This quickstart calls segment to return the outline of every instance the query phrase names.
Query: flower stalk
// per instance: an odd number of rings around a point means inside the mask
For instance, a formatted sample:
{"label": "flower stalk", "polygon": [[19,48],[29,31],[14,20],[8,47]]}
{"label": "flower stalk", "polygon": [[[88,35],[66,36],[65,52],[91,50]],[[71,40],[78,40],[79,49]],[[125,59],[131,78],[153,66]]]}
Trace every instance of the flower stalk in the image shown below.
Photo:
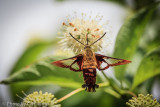
{"label": "flower stalk", "polygon": [[57,103],[61,102],[66,99],[79,92],[85,89],[82,88],[79,88],[66,95],[58,100],[57,99]]}
{"label": "flower stalk", "polygon": [[[57,103],[61,102],[66,99],[74,95],[75,94],[84,90],[84,88],[79,88],[73,91],[61,98],[57,100]],[[99,86],[100,87],[110,86],[109,85],[109,83],[107,82],[98,84]]]}
{"label": "flower stalk", "polygon": [[114,85],[113,81],[111,81],[109,77],[103,72],[105,71],[102,71],[102,73],[107,80],[109,81],[110,85],[113,89],[114,90],[120,94],[123,95],[124,94],[128,94],[136,98],[137,98],[137,95],[134,93],[128,90],[123,90],[118,87]]}

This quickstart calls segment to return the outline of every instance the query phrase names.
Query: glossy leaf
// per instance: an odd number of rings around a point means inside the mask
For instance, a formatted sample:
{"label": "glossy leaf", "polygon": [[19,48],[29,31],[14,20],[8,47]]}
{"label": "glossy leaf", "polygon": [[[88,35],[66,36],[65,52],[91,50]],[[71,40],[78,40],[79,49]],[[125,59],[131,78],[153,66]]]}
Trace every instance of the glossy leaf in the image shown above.
{"label": "glossy leaf", "polygon": [[158,48],[147,54],[143,59],[134,78],[134,81],[132,86],[132,90],[142,83],[151,78],[155,76],[160,74],[160,47],[158,47]]}
{"label": "glossy leaf", "polygon": [[81,87],[80,82],[82,82],[83,84],[82,78],[78,77],[79,73],[75,73],[67,69],[65,69],[53,66],[53,65],[50,64],[55,60],[52,55],[52,57],[48,57],[41,60],[31,65],[24,68],[13,74],[6,79],[2,81],[2,83],[7,84],[16,83],[20,83],[32,85],[50,84],[54,84],[59,85],[63,87],[64,86],[74,88]]}
{"label": "glossy leaf", "polygon": [[[34,41],[36,40],[32,41],[32,45],[31,43],[20,57],[16,63],[15,64],[10,73],[11,76],[13,73],[17,72],[24,67],[32,63],[38,59],[45,50],[51,46],[52,46],[58,42],[56,40],[48,41],[37,39],[39,40]],[[11,84],[10,87],[11,93],[14,100],[17,98],[15,95],[16,92],[18,94],[21,95],[21,90],[25,91],[29,89],[30,86],[31,88],[31,85],[17,84]]]}
{"label": "glossy leaf", "polygon": [[142,8],[148,5],[152,4],[157,0],[134,0],[134,3],[135,7],[133,8],[137,9],[137,10]]}
{"label": "glossy leaf", "polygon": [[11,71],[10,75],[11,74],[12,74],[22,68],[28,65],[33,62],[39,57],[42,52],[44,52],[45,49],[52,45],[56,44],[57,43],[54,39],[54,41],[44,41],[40,40],[42,41],[36,42],[34,43],[29,46],[24,52],[18,60],[17,62]]}
{"label": "glossy leaf", "polygon": [[[145,30],[145,28],[151,17],[153,12],[157,6],[159,2],[154,4],[153,4],[150,6],[142,9],[136,13],[135,13],[129,18],[128,19],[121,28],[119,32],[117,37],[115,46],[114,57],[120,58],[128,60],[130,60],[134,54],[136,50],[139,43],[139,41]],[[115,67],[115,74],[118,79],[121,80],[123,79],[125,75],[126,67],[128,65],[125,65],[121,66]]]}

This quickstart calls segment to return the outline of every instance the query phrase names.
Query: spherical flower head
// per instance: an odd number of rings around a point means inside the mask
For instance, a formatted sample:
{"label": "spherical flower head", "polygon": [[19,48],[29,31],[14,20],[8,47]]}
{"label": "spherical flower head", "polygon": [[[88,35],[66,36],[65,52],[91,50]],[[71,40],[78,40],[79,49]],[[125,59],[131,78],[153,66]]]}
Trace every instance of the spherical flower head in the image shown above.
{"label": "spherical flower head", "polygon": [[[64,49],[65,50],[71,50],[75,53],[80,53],[84,48],[84,46],[75,40],[76,39],[85,45],[86,45],[88,40],[88,45],[89,45],[98,40],[105,32],[103,27],[107,24],[100,25],[100,21],[101,21],[103,16],[99,16],[98,14],[95,18],[90,17],[92,16],[87,16],[86,14],[82,13],[81,17],[77,17],[77,15],[75,12],[75,17],[70,18],[69,16],[66,21],[62,23],[61,33],[60,31],[59,33],[62,37],[60,43]],[[102,46],[101,47],[103,39],[101,39],[93,45],[90,47],[95,51],[96,51],[100,50]],[[72,35],[72,36],[70,35],[71,33]],[[74,36],[75,39],[73,39]]]}
{"label": "spherical flower head", "polygon": [[130,107],[160,107],[160,105],[155,98],[154,101],[152,95],[147,94],[146,96],[145,96],[141,94],[139,94],[137,98],[134,97],[127,102],[126,104]]}
{"label": "spherical flower head", "polygon": [[55,96],[50,93],[46,92],[47,93],[42,93],[42,91],[36,92],[38,91],[34,92],[28,95],[24,98],[22,103],[22,107],[61,107],[61,105],[60,104],[56,104],[57,102],[56,98],[53,97]]}

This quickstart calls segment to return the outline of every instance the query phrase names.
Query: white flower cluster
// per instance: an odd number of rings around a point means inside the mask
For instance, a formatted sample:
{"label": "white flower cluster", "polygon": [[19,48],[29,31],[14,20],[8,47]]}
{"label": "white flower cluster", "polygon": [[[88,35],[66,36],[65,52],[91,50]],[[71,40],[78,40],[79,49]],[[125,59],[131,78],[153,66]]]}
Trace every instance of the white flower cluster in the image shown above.
{"label": "white flower cluster", "polygon": [[[100,25],[100,21],[102,20],[103,16],[99,16],[98,14],[95,18],[90,17],[92,16],[87,16],[86,14],[82,13],[81,17],[76,17],[77,16],[75,13],[75,17],[71,17],[73,18],[68,17],[66,21],[62,23],[62,27],[60,32],[58,33],[62,36],[61,39],[60,44],[61,44],[64,50],[71,50],[75,53],[80,53],[84,48],[84,46],[72,38],[70,34],[71,33],[77,40],[86,45],[87,43],[87,37],[88,39],[88,45],[92,44],[92,43],[98,39],[105,33],[104,29],[103,27],[107,24]],[[91,46],[94,51],[97,51],[101,49],[101,47],[103,39],[101,39],[93,45]]]}
{"label": "white flower cluster", "polygon": [[160,107],[160,105],[155,98],[154,101],[152,95],[148,94],[146,96],[142,94],[138,94],[138,97],[137,98],[133,97],[132,96],[132,100],[131,98],[128,102],[125,103],[130,107]]}
{"label": "white flower cluster", "polygon": [[61,105],[60,104],[56,104],[57,102],[56,98],[53,97],[55,96],[50,93],[46,92],[47,93],[42,93],[42,91],[36,92],[38,91],[34,92],[28,95],[24,94],[27,96],[23,99],[22,106],[23,107],[61,107]]}

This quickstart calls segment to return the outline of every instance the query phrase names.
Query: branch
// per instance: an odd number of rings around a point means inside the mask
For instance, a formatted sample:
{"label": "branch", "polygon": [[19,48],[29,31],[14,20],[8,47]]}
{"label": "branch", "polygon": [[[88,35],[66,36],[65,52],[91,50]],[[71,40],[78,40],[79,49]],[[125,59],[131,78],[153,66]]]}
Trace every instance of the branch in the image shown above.
{"label": "branch", "polygon": [[[84,88],[79,88],[73,91],[61,98],[57,100],[57,103],[61,102],[66,99],[70,97],[75,94],[84,90]],[[109,83],[107,82],[98,84],[99,86],[100,87],[110,86],[109,85]]]}

